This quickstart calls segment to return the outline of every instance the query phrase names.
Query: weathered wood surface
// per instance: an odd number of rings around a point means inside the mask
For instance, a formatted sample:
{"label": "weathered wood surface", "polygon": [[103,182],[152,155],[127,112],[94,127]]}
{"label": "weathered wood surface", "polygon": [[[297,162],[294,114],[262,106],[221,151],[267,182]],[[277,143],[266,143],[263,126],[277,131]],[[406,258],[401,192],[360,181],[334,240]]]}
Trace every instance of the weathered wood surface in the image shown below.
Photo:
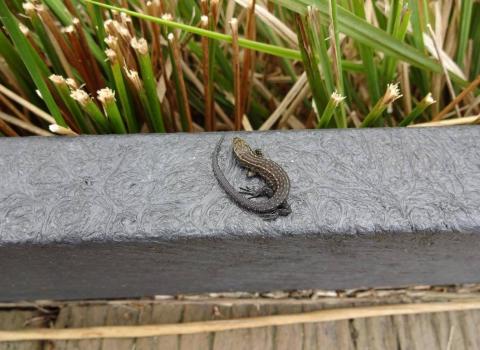
{"label": "weathered wood surface", "polygon": [[221,133],[114,136],[90,136],[71,138],[0,138],[0,244],[66,242],[130,241],[198,237],[264,237],[311,234],[315,235],[396,233],[447,232],[477,233],[480,226],[480,181],[478,143],[480,128],[476,126],[464,127],[420,129],[389,129],[306,131],[247,133],[228,133],[221,151],[221,164],[228,178],[237,186],[256,183],[258,179],[245,179],[245,172],[236,165],[231,153],[231,140],[234,135],[241,135],[255,148],[261,148],[269,158],[273,159],[285,168],[291,179],[290,200],[293,212],[289,216],[270,222],[234,206],[218,185],[211,171],[211,153]]}
{"label": "weathered wood surface", "polygon": [[[61,349],[130,350],[159,349],[163,350],[194,349],[220,350],[225,349],[237,350],[310,349],[334,350],[338,349],[357,350],[370,349],[374,350],[395,349],[403,350],[446,349],[480,349],[480,311],[463,311],[413,315],[369,318],[310,324],[303,324],[191,335],[157,337],[134,339],[74,340],[69,341],[14,343],[0,343],[0,350],[46,350]],[[262,299],[205,299],[185,301],[171,300],[159,302],[137,301],[57,304],[57,317],[51,321],[51,326],[56,328],[113,325],[132,325],[168,323],[177,323],[207,320],[219,320],[266,315],[287,314],[331,308],[396,303],[402,301],[449,300],[440,295],[427,298],[419,292],[420,297],[400,297],[396,296],[356,298],[287,299],[278,300]],[[0,308],[0,329],[16,329],[48,324],[42,317],[42,310],[24,311],[20,309],[7,310]],[[451,298],[462,299],[461,294]]]}
{"label": "weathered wood surface", "polygon": [[[111,136],[64,138],[0,138],[0,300],[71,299],[140,297],[167,294],[237,291],[260,291],[317,288],[328,289],[423,284],[480,282],[480,155],[478,151],[479,126],[436,129],[387,129],[242,133],[253,146],[262,148],[267,156],[284,166],[291,178],[291,214],[270,223],[235,206],[219,187],[211,171],[211,152],[220,135],[216,133],[194,134]],[[228,134],[221,153],[221,164],[227,176],[236,186],[255,183],[259,179],[248,179],[231,158],[229,142],[234,134]]]}

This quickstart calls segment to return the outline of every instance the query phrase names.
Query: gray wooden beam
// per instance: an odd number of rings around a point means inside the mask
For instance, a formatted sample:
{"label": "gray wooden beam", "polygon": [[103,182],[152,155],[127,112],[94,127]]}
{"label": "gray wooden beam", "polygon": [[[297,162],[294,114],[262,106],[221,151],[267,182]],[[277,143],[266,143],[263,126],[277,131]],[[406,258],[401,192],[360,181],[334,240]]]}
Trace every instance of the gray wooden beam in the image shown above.
{"label": "gray wooden beam", "polygon": [[[253,146],[262,148],[268,157],[280,163],[289,173],[292,183],[290,201],[293,213],[270,223],[235,206],[220,189],[211,171],[211,153],[220,133],[56,138],[0,138],[0,300],[41,299],[79,299],[147,296],[157,294],[216,292],[236,290],[255,291],[314,288],[330,289],[359,287],[480,282],[480,156],[477,145],[480,135],[479,127],[455,127],[438,129],[388,129],[275,132],[242,134]],[[232,159],[229,141],[234,134],[228,134],[221,155],[221,166],[235,187],[259,180],[247,179]]]}

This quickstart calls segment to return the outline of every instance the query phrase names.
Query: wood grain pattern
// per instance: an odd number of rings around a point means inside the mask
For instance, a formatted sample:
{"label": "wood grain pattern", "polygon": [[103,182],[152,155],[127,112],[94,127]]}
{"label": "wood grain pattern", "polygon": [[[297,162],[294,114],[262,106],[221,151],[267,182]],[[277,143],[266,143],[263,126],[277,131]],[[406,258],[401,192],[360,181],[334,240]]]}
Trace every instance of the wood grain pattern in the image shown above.
{"label": "wood grain pattern", "polygon": [[[139,350],[162,349],[196,349],[217,350],[230,349],[234,350],[251,349],[320,349],[324,350],[345,349],[357,350],[370,349],[378,350],[389,349],[409,350],[414,349],[447,349],[447,344],[451,342],[450,349],[478,349],[480,344],[479,325],[480,311],[462,311],[458,312],[381,317],[366,319],[359,319],[313,324],[286,326],[212,333],[201,335],[157,337],[137,339],[68,341],[11,343],[0,343],[0,350],[24,350],[91,349],[98,350],[127,348]],[[68,304],[61,306],[59,314],[52,327],[61,328],[81,326],[116,325],[182,322],[191,320],[229,319],[233,318],[263,315],[280,315],[303,310],[307,311],[361,305],[369,305],[396,301],[379,298],[375,300],[307,300],[215,300],[150,302],[118,302],[111,304],[106,303],[94,305]],[[38,316],[38,312],[0,309],[0,328],[21,328],[24,322],[34,316]]]}
{"label": "wood grain pattern", "polygon": [[[368,130],[275,132],[241,135],[254,147],[260,147],[286,169],[291,179],[292,215],[270,223],[238,208],[229,201],[212,176],[210,157],[219,134],[186,135],[149,135],[118,137],[112,136],[44,139],[40,138],[0,139],[0,172],[2,179],[0,186],[0,244],[27,242],[33,243],[95,241],[122,241],[194,236],[215,237],[225,236],[305,234],[374,234],[380,232],[476,232],[480,224],[480,184],[479,157],[476,147],[480,132],[477,126],[437,129],[376,129]],[[228,178],[237,186],[247,184],[243,171],[236,166],[225,146],[222,152],[222,163]],[[229,142],[233,134],[228,136],[225,145]]]}

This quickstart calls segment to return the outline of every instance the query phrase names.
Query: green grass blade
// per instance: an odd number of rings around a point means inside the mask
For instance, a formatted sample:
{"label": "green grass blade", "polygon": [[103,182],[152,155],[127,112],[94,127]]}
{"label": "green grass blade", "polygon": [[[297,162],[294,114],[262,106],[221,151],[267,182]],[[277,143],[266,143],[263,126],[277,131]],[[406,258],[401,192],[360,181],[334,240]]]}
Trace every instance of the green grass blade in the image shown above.
{"label": "green grass blade", "polygon": [[[72,24],[73,16],[68,10],[63,1],[57,0],[43,0],[47,5],[54,13],[58,18],[63,25],[67,26]],[[105,56],[103,50],[95,41],[89,32],[85,30],[84,33],[86,37],[87,42],[91,51],[98,62],[104,70],[108,70],[107,66],[105,62]]]}
{"label": "green grass blade", "polygon": [[152,113],[148,116],[155,132],[165,132],[165,130],[162,111],[156,88],[157,84],[153,70],[147,43],[144,39],[134,40],[136,41],[132,41],[132,45],[135,49],[140,66],[140,70],[149,106]]}
{"label": "green grass blade", "polygon": [[[374,61],[374,51],[368,46],[361,43],[357,42],[358,47],[360,56],[365,67],[365,71],[367,79],[367,85],[369,90],[370,96],[372,101],[377,101],[380,97],[380,86],[377,69],[376,65]],[[364,0],[352,0],[353,8],[355,14],[359,17],[365,20],[366,18],[364,4]]]}
{"label": "green grass blade", "polygon": [[34,9],[28,12],[33,28],[39,39],[43,47],[45,53],[50,60],[51,61],[54,72],[60,75],[65,75],[65,72],[58,56],[52,43],[51,39],[48,35],[42,22]]}
{"label": "green grass blade", "polygon": [[54,0],[43,0],[47,6],[51,9],[56,16],[62,23],[64,26],[69,25],[72,23],[72,19],[73,19],[71,14],[63,3],[62,1]]}
{"label": "green grass blade", "polygon": [[[201,35],[213,39],[223,41],[228,43],[232,43],[232,37],[229,35],[219,33],[178,22],[171,21],[133,11],[127,9],[106,4],[91,0],[82,0],[85,2],[91,3],[101,7],[125,13],[133,17],[136,17],[158,23],[170,28],[180,29],[191,33]],[[239,46],[281,57],[297,60],[301,60],[301,55],[299,51],[273,45],[249,40],[243,38],[239,38]]]}
{"label": "green grass blade", "polygon": [[[329,6],[331,23],[334,39],[332,44],[335,49],[335,57],[334,57],[336,69],[336,82],[337,90],[340,95],[344,95],[343,69],[342,68],[341,52],[339,35],[338,20],[338,11],[337,0],[330,0]],[[341,104],[339,112],[335,113],[335,118],[336,124],[338,128],[347,128],[346,112],[343,104]]]}
{"label": "green grass blade", "polygon": [[381,99],[379,99],[375,105],[369,113],[364,119],[360,127],[366,127],[374,125],[377,121],[381,119],[383,113],[387,108],[391,104],[396,100],[402,96],[398,88],[398,84],[388,84],[385,93]]}
{"label": "green grass blade", "polygon": [[335,110],[341,102],[346,98],[342,96],[335,92],[331,94],[331,96],[322,114],[318,119],[317,128],[323,128],[329,125],[331,119],[335,111]]}
{"label": "green grass blade", "polygon": [[37,105],[43,104],[43,101],[41,101],[37,94],[36,95],[34,84],[22,60],[13,46],[4,33],[0,29],[0,54],[5,60],[12,73],[15,77],[21,90],[24,92],[31,102]]}
{"label": "green grass blade", "polygon": [[55,101],[51,93],[45,80],[48,70],[46,66],[20,30],[19,27],[18,22],[8,8],[4,1],[0,1],[0,13],[2,13],[1,19],[14,43],[34,82],[41,94],[44,101],[55,120],[58,125],[66,127],[67,126]]}
{"label": "green grass blade", "polygon": [[[462,67],[464,66],[465,52],[466,54],[467,49],[472,19],[473,7],[473,0],[464,0],[460,3],[462,3],[460,20],[460,29],[456,61],[459,66]],[[477,61],[480,60],[480,57],[477,57]],[[479,26],[478,21],[476,26]]]}
{"label": "green grass blade", "polygon": [[387,30],[387,18],[383,11],[379,8],[379,3],[376,1],[374,1],[373,4],[373,8],[375,16],[380,28],[383,30]]}
{"label": "green grass blade", "polygon": [[[411,12],[408,9],[403,15],[399,15],[398,19],[394,25],[392,36],[401,41],[405,39],[406,34]],[[386,58],[385,64],[384,77],[384,81],[387,83],[395,80],[395,74],[397,63],[397,59],[390,56]]]}
{"label": "green grass blade", "polygon": [[83,133],[92,133],[93,131],[92,125],[90,124],[88,119],[85,118],[83,113],[77,102],[71,98],[70,94],[70,90],[65,80],[62,76],[56,75],[51,75],[49,78],[52,82],[56,89],[59,96],[60,96],[73,118],[80,131]]}
{"label": "green grass blade", "polygon": [[0,55],[4,58],[6,62],[17,78],[21,78],[25,81],[30,81],[31,77],[29,76],[26,68],[20,56],[17,52],[14,47],[8,39],[6,35],[0,29]]}
{"label": "green grass blade", "polygon": [[[423,69],[434,72],[441,73],[442,69],[438,62],[413,47],[394,38],[389,34],[361,19],[342,7],[338,7],[338,18],[339,30],[348,36],[374,49],[401,60]],[[328,0],[272,0],[300,14],[306,13],[308,5],[316,5],[323,17],[328,20]],[[452,73],[450,73],[454,80],[463,86],[467,83],[461,78]]]}
{"label": "green grass blade", "polygon": [[[472,26],[472,39],[473,43],[472,58],[480,58],[480,25]],[[472,66],[470,72],[470,79],[475,79],[480,73],[480,59],[472,60]],[[480,3],[476,3],[474,7],[474,13],[473,18],[480,18]]]}
{"label": "green grass blade", "polygon": [[86,4],[86,9],[89,14],[90,17],[95,28],[95,32],[97,37],[97,40],[101,48],[101,49],[105,50],[106,46],[105,42],[106,34],[104,26],[104,20],[103,20],[101,8],[92,4]]}
{"label": "green grass blade", "polygon": [[[409,7],[412,12],[411,17],[411,21],[413,41],[416,48],[426,55],[427,53],[424,42],[423,38],[423,34],[426,29],[423,16],[421,14],[421,8],[423,8],[418,0],[409,0]],[[413,72],[419,76],[419,83],[422,94],[426,95],[429,89],[429,80],[426,71],[417,69]]]}
{"label": "green grass blade", "polygon": [[401,17],[401,10],[403,2],[403,0],[393,0],[391,1],[390,2],[390,13],[387,20],[387,27],[386,32],[390,34],[392,36],[394,32],[396,27],[398,27],[398,24]]}
{"label": "green grass blade", "polygon": [[76,101],[85,112],[91,119],[94,123],[99,132],[104,133],[108,133],[110,130],[107,119],[100,109],[88,94],[84,91],[80,89],[76,89],[70,93],[71,98]]}
{"label": "green grass blade", "polygon": [[427,108],[434,103],[435,103],[435,101],[432,97],[432,93],[428,93],[416,106],[409,115],[402,120],[399,125],[400,126],[407,126],[414,122],[425,110]]}
{"label": "green grass blade", "polygon": [[323,110],[328,102],[325,96],[328,96],[319,69],[318,55],[316,55],[312,47],[311,36],[312,29],[310,25],[310,21],[306,18],[296,14],[297,31],[299,46],[301,50],[304,67],[311,90],[316,112],[319,116],[319,111]]}
{"label": "green grass blade", "polygon": [[114,95],[114,91],[108,88],[104,88],[97,92],[98,96],[98,100],[100,100],[103,106],[106,115],[114,132],[118,134],[126,134],[127,132],[118,108]]}
{"label": "green grass blade", "polygon": [[115,85],[123,112],[123,115],[127,125],[129,132],[134,133],[138,132],[139,128],[138,123],[134,116],[133,110],[134,110],[133,106],[132,101],[129,94],[122,74],[122,70],[118,61],[114,61],[116,62],[112,62],[112,67],[111,65]]}
{"label": "green grass blade", "polygon": [[[274,44],[278,46],[282,45],[282,41],[275,32],[269,26],[264,24],[262,21],[258,21],[257,24],[259,33],[263,35],[264,37],[268,37]],[[291,61],[281,56],[281,60],[280,62],[283,69],[285,73],[291,77],[293,82],[297,80],[297,75],[292,65]]]}
{"label": "green grass blade", "polygon": [[331,60],[328,52],[327,43],[327,39],[325,34],[326,26],[321,24],[318,14],[318,10],[314,7],[309,7],[305,23],[308,27],[308,37],[313,47],[315,54],[318,55],[319,61],[326,90],[326,95],[331,95],[335,89],[334,80],[331,67]]}

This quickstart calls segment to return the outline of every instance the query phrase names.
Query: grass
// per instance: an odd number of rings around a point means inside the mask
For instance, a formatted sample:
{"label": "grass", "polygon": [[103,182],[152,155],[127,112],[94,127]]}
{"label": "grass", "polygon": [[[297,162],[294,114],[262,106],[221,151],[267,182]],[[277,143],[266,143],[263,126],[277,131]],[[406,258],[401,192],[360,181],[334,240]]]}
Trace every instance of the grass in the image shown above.
{"label": "grass", "polygon": [[442,119],[449,119],[448,124],[465,124],[466,120],[477,121],[480,110],[479,86],[480,82],[480,31],[474,20],[480,13],[480,1],[462,0],[458,6],[447,0],[389,0],[379,1],[339,0],[227,0],[187,0],[176,3],[172,0],[112,0],[104,3],[91,0],[9,0],[0,2],[0,111],[0,136],[49,135],[53,133],[65,135],[115,133],[322,128],[428,125],[438,125]]}

